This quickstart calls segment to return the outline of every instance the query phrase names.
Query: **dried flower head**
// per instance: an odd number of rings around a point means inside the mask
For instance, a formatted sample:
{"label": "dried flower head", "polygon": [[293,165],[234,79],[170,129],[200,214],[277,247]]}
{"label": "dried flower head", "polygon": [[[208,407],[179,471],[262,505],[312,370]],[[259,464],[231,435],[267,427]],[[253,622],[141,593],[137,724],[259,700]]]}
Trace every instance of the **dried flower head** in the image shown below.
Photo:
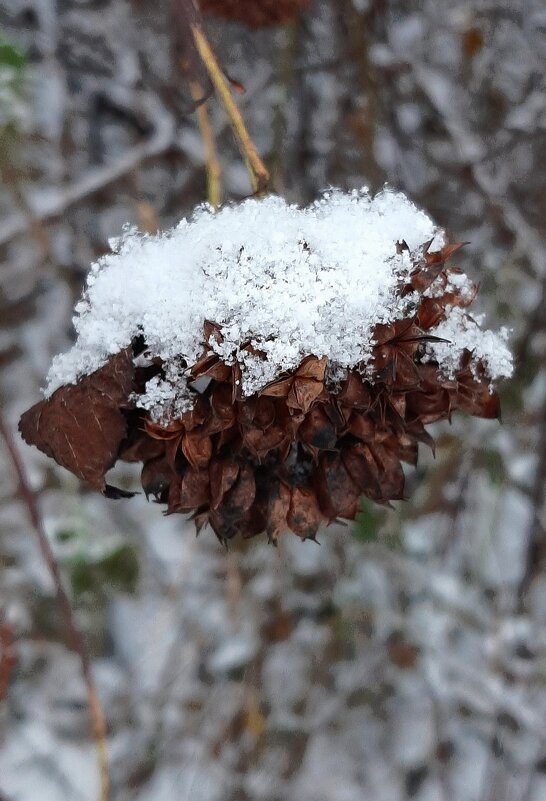
{"label": "dried flower head", "polygon": [[402,463],[417,464],[419,442],[434,447],[425,425],[449,417],[459,409],[477,417],[498,418],[499,403],[491,382],[511,374],[512,364],[505,337],[482,329],[479,319],[467,313],[477,290],[461,270],[447,264],[461,246],[446,243],[443,233],[402,195],[387,191],[373,198],[364,192],[329,193],[306,210],[292,207],[276,197],[225,208],[216,215],[205,209],[166,235],[151,237],[129,232],[91,271],[86,294],[76,310],[77,342],[69,353],[56,358],[50,372],[47,398],[22,415],[22,436],[93,486],[113,498],[125,494],[105,483],[105,473],[118,460],[142,463],[142,488],[173,512],[192,513],[198,529],[209,523],[223,542],[240,533],[247,538],[265,531],[273,542],[288,529],[303,539],[314,538],[321,524],[357,515],[361,494],[382,505],[405,495]]}
{"label": "dried flower head", "polygon": [[201,0],[201,8],[204,13],[213,15],[231,21],[243,23],[252,28],[260,28],[287,24],[294,20],[298,14],[308,8],[310,0]]}

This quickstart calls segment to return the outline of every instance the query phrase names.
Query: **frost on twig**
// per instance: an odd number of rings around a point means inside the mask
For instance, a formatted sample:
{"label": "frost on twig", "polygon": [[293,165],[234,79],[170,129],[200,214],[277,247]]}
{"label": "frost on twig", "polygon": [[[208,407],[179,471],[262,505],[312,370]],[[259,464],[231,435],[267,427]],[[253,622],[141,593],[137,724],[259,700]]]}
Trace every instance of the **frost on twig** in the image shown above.
{"label": "frost on twig", "polygon": [[[146,237],[129,230],[91,270],[85,295],[76,308],[77,340],[71,351],[53,360],[45,399],[22,417],[22,435],[97,488],[105,490],[104,473],[118,459],[143,462],[143,487],[174,512],[193,512],[199,527],[209,522],[221,539],[267,531],[273,541],[288,527],[303,538],[314,538],[319,525],[340,517],[355,518],[361,493],[382,504],[403,496],[404,476],[400,462],[417,463],[417,442],[433,443],[424,426],[461,409],[476,416],[498,417],[499,407],[492,383],[511,374],[512,364],[505,337],[486,330],[467,312],[477,290],[463,273],[445,263],[461,246],[446,243],[444,234],[404,196],[387,190],[372,198],[365,192],[330,192],[306,210],[288,205],[278,197],[248,201],[213,214],[204,207],[167,234]],[[97,396],[97,382],[106,381],[114,385]],[[118,360],[130,361],[119,382]]]}

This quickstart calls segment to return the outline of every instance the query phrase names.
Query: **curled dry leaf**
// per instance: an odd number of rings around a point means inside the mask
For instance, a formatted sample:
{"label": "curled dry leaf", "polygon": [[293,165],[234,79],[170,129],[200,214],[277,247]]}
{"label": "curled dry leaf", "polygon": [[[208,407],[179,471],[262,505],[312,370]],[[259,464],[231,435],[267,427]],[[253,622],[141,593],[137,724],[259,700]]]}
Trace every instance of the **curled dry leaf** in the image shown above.
{"label": "curled dry leaf", "polygon": [[19,427],[21,434],[27,443],[35,445],[46,454],[97,490],[104,491],[106,473],[116,461],[121,443],[126,435],[126,419],[122,410],[128,406],[133,384],[134,370],[131,349],[126,349],[111,358],[105,366],[73,385],[61,387],[49,398],[38,403],[22,415]]}

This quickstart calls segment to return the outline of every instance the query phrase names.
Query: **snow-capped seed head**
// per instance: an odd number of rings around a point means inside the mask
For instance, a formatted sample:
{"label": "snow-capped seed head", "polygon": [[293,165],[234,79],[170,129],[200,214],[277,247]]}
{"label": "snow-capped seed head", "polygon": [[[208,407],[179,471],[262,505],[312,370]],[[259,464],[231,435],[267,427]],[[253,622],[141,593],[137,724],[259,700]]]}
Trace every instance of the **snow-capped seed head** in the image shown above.
{"label": "snow-capped seed head", "polygon": [[[373,198],[365,191],[348,193],[330,191],[308,208],[300,209],[275,196],[228,206],[215,215],[205,206],[168,233],[145,237],[130,229],[113,245],[113,252],[92,266],[83,300],[76,307],[77,340],[71,351],[55,358],[48,376],[47,396],[59,387],[94,371],[139,336],[145,340],[148,353],[166,365],[163,375],[152,379],[137,403],[158,418],[185,412],[191,395],[186,380],[187,367],[197,362],[205,344],[227,363],[240,362],[243,395],[251,396],[282,373],[296,368],[308,354],[327,358],[330,371],[369,365],[372,355],[372,331],[376,325],[405,317],[416,303],[412,295],[401,296],[400,286],[406,282],[414,266],[413,254],[430,239],[429,253],[440,250],[445,238],[429,217],[401,194],[386,190]],[[491,334],[485,340],[476,326],[476,337],[482,344],[481,355],[492,379],[508,374],[510,357],[503,339]],[[470,332],[466,329],[462,340],[456,337],[450,350],[433,351],[449,360],[449,371],[456,353],[469,346]],[[204,321],[214,321],[221,335],[203,342]],[[403,239],[408,249],[396,246]],[[243,348],[250,343],[254,351]]]}
{"label": "snow-capped seed head", "polygon": [[386,191],[372,199],[366,192],[330,192],[306,210],[290,206],[278,198],[246,202],[213,214],[205,208],[164,236],[144,237],[128,231],[112,253],[92,268],[84,300],[77,306],[77,342],[69,353],[56,359],[50,375],[49,397],[22,415],[22,436],[110,498],[127,495],[105,483],[105,474],[117,459],[144,463],[141,478],[144,491],[166,505],[168,512],[192,513],[198,530],[208,522],[223,543],[238,533],[249,538],[264,531],[273,543],[288,528],[303,540],[314,539],[320,526],[338,518],[355,519],[361,495],[383,505],[404,497],[404,463],[417,464],[419,443],[435,446],[424,426],[460,411],[483,418],[499,418],[499,400],[491,384],[513,370],[504,330],[499,335],[481,328],[482,319],[467,313],[477,289],[459,269],[446,264],[462,246],[447,243],[429,218],[401,195]]}

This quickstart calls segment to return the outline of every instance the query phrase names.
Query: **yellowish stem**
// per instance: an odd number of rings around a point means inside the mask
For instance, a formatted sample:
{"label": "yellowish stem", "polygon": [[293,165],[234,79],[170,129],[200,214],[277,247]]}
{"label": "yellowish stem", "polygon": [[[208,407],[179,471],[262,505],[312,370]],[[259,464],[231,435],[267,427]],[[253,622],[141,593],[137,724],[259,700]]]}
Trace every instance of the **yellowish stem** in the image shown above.
{"label": "yellowish stem", "polygon": [[220,67],[208,41],[201,28],[196,24],[191,24],[191,29],[196,48],[206,68],[215,90],[227,113],[247,167],[253,190],[256,194],[266,193],[269,179],[268,171],[258,155],[256,148],[248,132],[241,114],[233,99],[230,87]]}
{"label": "yellowish stem", "polygon": [[88,687],[88,701],[97,753],[100,781],[100,797],[101,801],[109,801],[110,796],[109,789],[110,784],[109,777],[107,742],[107,729],[103,711],[95,689],[94,684]]}
{"label": "yellowish stem", "polygon": [[[211,124],[206,102],[202,101],[197,107],[197,116],[199,126],[205,149],[207,184],[207,199],[214,209],[218,209],[221,203],[222,188],[221,183],[222,173],[222,169],[217,151],[214,134]],[[191,94],[195,102],[201,101],[203,94],[201,86],[197,81],[191,80],[190,85]]]}

